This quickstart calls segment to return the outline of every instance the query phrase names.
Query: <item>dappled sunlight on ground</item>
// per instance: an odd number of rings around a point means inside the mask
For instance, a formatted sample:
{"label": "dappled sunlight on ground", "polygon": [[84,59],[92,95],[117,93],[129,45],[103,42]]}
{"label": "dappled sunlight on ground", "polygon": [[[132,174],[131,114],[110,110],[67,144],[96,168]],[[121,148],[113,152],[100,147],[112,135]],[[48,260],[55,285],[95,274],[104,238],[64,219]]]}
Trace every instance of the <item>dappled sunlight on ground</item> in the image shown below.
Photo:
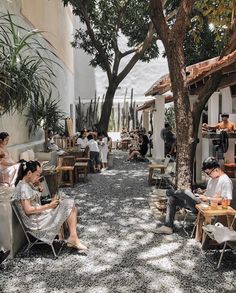
{"label": "dappled sunlight on ground", "polygon": [[87,255],[68,248],[64,246],[58,259],[53,260],[51,249],[47,246],[33,248],[27,256],[21,254],[13,261],[8,262],[4,271],[0,272],[0,292],[30,292],[91,293],[127,293],[132,292],[143,293],[177,293],[204,292],[208,293],[219,292],[234,292],[235,273],[236,269],[231,262],[229,267],[228,259],[232,258],[232,254],[227,255],[219,272],[215,270],[219,254],[210,253],[204,254],[200,252],[199,245],[192,239],[188,239],[181,229],[173,235],[156,235],[151,232],[156,226],[157,222],[154,218],[148,203],[152,191],[147,182],[148,172],[147,163],[130,163],[125,161],[127,154],[121,152],[117,152],[114,159],[114,168],[98,174],[89,174],[87,183],[79,183],[73,188],[65,188],[66,193],[75,198],[79,211],[78,217],[79,221],[78,228],[81,241],[90,247]]}

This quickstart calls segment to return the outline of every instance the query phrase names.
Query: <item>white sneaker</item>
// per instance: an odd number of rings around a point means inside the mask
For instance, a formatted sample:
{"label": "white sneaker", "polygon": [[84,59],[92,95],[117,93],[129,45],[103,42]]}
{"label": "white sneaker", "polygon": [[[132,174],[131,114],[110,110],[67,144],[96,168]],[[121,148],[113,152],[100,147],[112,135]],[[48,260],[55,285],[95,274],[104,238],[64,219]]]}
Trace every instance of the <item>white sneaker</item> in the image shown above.
{"label": "white sneaker", "polygon": [[173,228],[167,226],[164,226],[160,227],[154,230],[152,230],[153,233],[160,234],[172,234],[173,232]]}

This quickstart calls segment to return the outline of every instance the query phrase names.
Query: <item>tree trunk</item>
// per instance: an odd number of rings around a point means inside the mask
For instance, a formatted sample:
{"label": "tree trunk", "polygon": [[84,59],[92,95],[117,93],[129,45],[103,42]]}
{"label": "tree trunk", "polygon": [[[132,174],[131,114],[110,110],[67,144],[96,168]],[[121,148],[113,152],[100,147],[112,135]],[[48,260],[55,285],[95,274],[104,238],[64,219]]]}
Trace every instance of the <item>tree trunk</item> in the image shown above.
{"label": "tree trunk", "polygon": [[192,183],[192,168],[194,160],[194,146],[196,143],[193,128],[193,120],[189,98],[187,89],[186,84],[186,74],[184,62],[184,55],[183,48],[182,44],[178,44],[178,36],[176,36],[175,41],[172,40],[166,48],[166,51],[170,73],[170,76],[174,100],[174,104],[176,111],[176,125],[177,147],[177,169],[176,184],[177,188],[190,188]]}
{"label": "tree trunk", "polygon": [[113,84],[111,85],[109,85],[109,86],[106,93],[104,102],[102,106],[101,116],[99,121],[97,125],[96,125],[98,132],[106,131],[107,133],[108,129],[111,112],[112,109],[114,96],[118,86]]}

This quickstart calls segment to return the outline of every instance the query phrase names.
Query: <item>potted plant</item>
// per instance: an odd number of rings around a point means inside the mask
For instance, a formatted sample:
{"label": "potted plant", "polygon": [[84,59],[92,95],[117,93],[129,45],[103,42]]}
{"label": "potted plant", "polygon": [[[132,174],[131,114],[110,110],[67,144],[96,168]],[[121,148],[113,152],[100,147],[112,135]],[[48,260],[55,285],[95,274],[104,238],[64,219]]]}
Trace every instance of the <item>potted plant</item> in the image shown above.
{"label": "potted plant", "polygon": [[44,145],[46,151],[47,150],[48,134],[49,129],[54,131],[52,132],[62,132],[64,128],[61,123],[65,117],[65,113],[60,109],[59,104],[59,99],[52,99],[52,93],[50,92],[49,96],[45,98],[45,95],[40,95],[32,100],[28,104],[26,118],[26,123],[29,128],[29,134],[35,133],[38,128],[43,128],[45,136],[45,141]]}

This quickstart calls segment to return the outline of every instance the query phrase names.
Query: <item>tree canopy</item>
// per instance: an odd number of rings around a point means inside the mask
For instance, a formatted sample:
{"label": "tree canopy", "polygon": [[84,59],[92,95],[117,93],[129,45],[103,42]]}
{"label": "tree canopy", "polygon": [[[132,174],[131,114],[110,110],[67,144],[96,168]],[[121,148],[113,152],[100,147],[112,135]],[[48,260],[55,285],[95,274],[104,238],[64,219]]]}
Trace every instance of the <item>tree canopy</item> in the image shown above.
{"label": "tree canopy", "polygon": [[[146,1],[139,1],[133,0],[129,1],[119,0],[102,0],[98,1],[92,0],[85,1],[77,0],[63,0],[65,6],[70,3],[73,7],[73,14],[78,15],[81,21],[84,25],[76,30],[72,44],[75,47],[79,47],[92,56],[91,65],[96,66],[100,66],[102,69],[107,70],[106,63],[113,64],[117,54],[116,51],[119,50],[119,57],[122,58],[128,55],[131,55],[137,51],[146,37],[150,22],[149,11],[149,7]],[[146,61],[158,57],[158,48],[154,37],[152,44],[141,57],[141,60]],[[119,39],[122,34],[127,38],[127,50],[122,52],[119,46]]]}
{"label": "tree canopy", "polygon": [[[229,1],[210,1],[206,0],[202,1],[190,0],[169,1],[161,0],[150,0],[151,12],[151,17],[158,35],[164,44],[169,67],[171,87],[173,94],[176,119],[177,147],[177,188],[190,188],[192,181],[192,170],[196,148],[199,123],[202,111],[213,92],[218,89],[222,76],[221,70],[215,72],[209,76],[191,108],[187,82],[186,61],[184,47],[184,42],[186,39],[186,35],[191,33],[193,19],[199,16],[194,14],[195,8],[203,15],[209,24],[211,30],[222,43],[222,52],[220,52],[220,58],[232,52],[236,49],[236,43],[235,0]],[[168,12],[163,5],[172,5],[175,1],[175,6]],[[172,14],[167,23],[166,21],[166,13]],[[210,14],[214,11],[215,15]]]}
{"label": "tree canopy", "polygon": [[[73,13],[79,17],[82,23],[81,27],[77,29],[72,44],[75,47],[80,47],[91,56],[91,66],[99,66],[106,72],[108,80],[108,87],[106,92],[100,119],[96,127],[101,130],[107,130],[109,123],[114,96],[117,88],[121,82],[129,73],[139,60],[147,62],[153,58],[158,57],[159,52],[157,47],[155,31],[149,15],[149,6],[146,1],[140,1],[132,0],[128,1],[120,0],[90,0],[86,1],[80,0],[63,0],[64,5],[72,4]],[[122,35],[127,38],[126,49],[120,47],[120,40]],[[123,61],[121,67],[121,59]]]}
{"label": "tree canopy", "polygon": [[[223,50],[227,28],[230,26],[232,13],[232,1],[228,0],[224,1],[221,0],[217,1],[212,1],[207,0],[203,1],[195,1],[189,21],[189,27],[186,33],[184,44],[185,62],[186,66],[206,60],[218,56]],[[180,2],[180,0],[167,0],[165,6],[166,14],[172,14],[173,16],[168,23],[170,27],[175,23],[176,15]]]}

